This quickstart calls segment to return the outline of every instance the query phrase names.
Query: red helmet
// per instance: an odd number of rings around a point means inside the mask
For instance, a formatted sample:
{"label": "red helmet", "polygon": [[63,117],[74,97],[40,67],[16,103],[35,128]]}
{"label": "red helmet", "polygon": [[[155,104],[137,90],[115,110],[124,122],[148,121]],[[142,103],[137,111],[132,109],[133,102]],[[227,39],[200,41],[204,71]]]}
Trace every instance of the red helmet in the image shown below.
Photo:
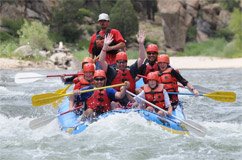
{"label": "red helmet", "polygon": [[86,63],[94,63],[94,60],[90,57],[85,57],[82,61],[82,66]]}
{"label": "red helmet", "polygon": [[150,80],[154,80],[158,82],[159,81],[159,77],[157,72],[150,72],[149,74],[148,72],[147,78],[148,82]]}
{"label": "red helmet", "polygon": [[84,64],[83,68],[83,72],[94,72],[95,70],[95,65],[92,63],[88,63]]}
{"label": "red helmet", "polygon": [[158,64],[159,62],[163,62],[169,64],[170,63],[169,56],[166,54],[162,54],[158,56],[157,60]]}
{"label": "red helmet", "polygon": [[94,74],[94,78],[98,77],[102,77],[106,78],[106,74],[104,70],[96,70]]}
{"label": "red helmet", "polygon": [[154,52],[158,53],[158,46],[155,44],[149,44],[146,49],[146,52]]}
{"label": "red helmet", "polygon": [[118,52],[116,55],[116,61],[121,60],[123,60],[127,61],[128,59],[126,52]]}

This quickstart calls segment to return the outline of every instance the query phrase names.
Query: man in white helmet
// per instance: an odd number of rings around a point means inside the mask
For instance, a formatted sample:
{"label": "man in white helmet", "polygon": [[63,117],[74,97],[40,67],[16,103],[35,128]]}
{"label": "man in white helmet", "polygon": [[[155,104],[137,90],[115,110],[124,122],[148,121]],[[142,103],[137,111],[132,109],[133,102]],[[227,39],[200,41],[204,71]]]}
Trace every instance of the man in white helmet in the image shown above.
{"label": "man in white helmet", "polygon": [[116,55],[118,52],[124,50],[125,46],[125,41],[119,30],[109,28],[110,23],[110,19],[108,14],[104,13],[101,13],[98,18],[98,22],[101,28],[102,29],[98,31],[92,35],[89,46],[89,50],[88,50],[91,55],[92,59],[93,58],[97,57],[100,53],[101,51],[103,46],[104,36],[110,33],[113,35],[113,41],[108,47],[106,51],[107,55],[106,58],[106,62],[110,65],[116,65],[116,60],[115,62]]}

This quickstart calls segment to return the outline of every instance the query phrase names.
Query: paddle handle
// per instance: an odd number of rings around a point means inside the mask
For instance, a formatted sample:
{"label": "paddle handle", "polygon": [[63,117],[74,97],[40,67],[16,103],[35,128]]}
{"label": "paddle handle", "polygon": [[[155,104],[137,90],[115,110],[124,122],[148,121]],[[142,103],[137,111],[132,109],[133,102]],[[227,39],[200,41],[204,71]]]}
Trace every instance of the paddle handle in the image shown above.
{"label": "paddle handle", "polygon": [[[155,108],[164,112],[167,114],[168,112],[161,108],[148,101],[143,98],[136,95],[129,91],[126,91],[127,93],[142,100],[143,101],[148,104]],[[173,115],[171,116],[175,118],[186,125],[191,127],[201,132],[203,132],[203,131],[195,126],[194,126],[191,124],[183,120],[176,116]]]}
{"label": "paddle handle", "polygon": [[147,79],[147,77],[143,75],[137,74],[137,76],[143,78]]}
{"label": "paddle handle", "polygon": [[73,109],[69,110],[68,110],[57,115],[55,116],[57,117],[61,116],[70,112],[73,112],[74,111],[82,108],[82,106],[80,106]]}
{"label": "paddle handle", "polygon": [[[176,92],[167,92],[168,94],[172,94],[172,95],[176,94],[177,95],[190,95],[194,96],[196,95],[192,93],[188,93]],[[203,94],[199,94],[198,96],[205,96]]]}
{"label": "paddle handle", "polygon": [[[107,89],[108,88],[113,88],[126,85],[125,83],[120,83],[122,84],[118,84],[107,86],[95,88],[86,90],[82,90],[81,89],[80,94],[94,91],[99,90]],[[69,96],[75,94],[73,93],[66,93],[68,94],[64,94],[60,95],[60,97]]]}
{"label": "paddle handle", "polygon": [[48,75],[45,77],[60,77],[65,76],[63,77],[68,76],[73,76],[84,75],[82,74],[64,74],[60,75]]}

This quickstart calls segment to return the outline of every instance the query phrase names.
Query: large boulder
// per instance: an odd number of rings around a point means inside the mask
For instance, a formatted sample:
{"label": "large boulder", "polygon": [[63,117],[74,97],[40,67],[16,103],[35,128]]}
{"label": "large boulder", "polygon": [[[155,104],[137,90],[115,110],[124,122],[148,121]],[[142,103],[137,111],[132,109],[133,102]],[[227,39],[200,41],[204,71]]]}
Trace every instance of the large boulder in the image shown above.
{"label": "large boulder", "polygon": [[13,2],[7,2],[9,1],[2,2],[2,4],[0,6],[0,19],[4,17],[9,18],[15,19],[20,18],[37,19],[43,22],[45,22],[50,19],[52,13],[52,8],[58,5],[60,1],[56,0],[35,0],[31,1],[21,0],[16,0]]}
{"label": "large boulder", "polygon": [[197,16],[196,8],[198,7],[198,0],[191,1],[191,0],[187,1],[173,0],[169,1],[165,0],[160,0],[159,2],[158,0],[158,5],[159,11],[162,17],[163,23],[163,28],[165,39],[166,46],[173,49],[174,50],[183,50],[186,40],[186,36],[188,28],[191,26],[194,16]]}

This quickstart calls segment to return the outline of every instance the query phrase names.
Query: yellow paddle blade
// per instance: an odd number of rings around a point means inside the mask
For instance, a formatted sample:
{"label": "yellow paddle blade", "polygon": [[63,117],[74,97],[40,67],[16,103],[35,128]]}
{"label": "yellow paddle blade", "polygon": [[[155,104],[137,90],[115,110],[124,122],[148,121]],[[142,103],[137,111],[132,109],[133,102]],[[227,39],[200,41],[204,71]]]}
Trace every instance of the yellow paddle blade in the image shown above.
{"label": "yellow paddle blade", "polygon": [[[68,85],[64,88],[58,90],[54,93],[61,94],[65,94],[68,89],[70,88],[71,84]],[[63,98],[60,98],[60,99],[52,103],[52,107],[55,108],[57,108],[60,104],[62,102]]]}
{"label": "yellow paddle blade", "polygon": [[234,92],[216,91],[217,92],[207,93],[209,94],[204,94],[204,96],[208,97],[215,100],[223,102],[235,102],[236,100],[236,93]]}
{"label": "yellow paddle blade", "polygon": [[41,106],[49,104],[54,102],[65,96],[70,95],[71,94],[64,94],[50,93],[46,93],[44,94],[34,95],[32,98],[32,105],[35,106]]}
{"label": "yellow paddle blade", "polygon": [[[57,101],[58,99],[59,101],[62,97],[72,95],[73,93],[64,94],[52,93],[43,93],[45,94],[34,95],[32,98],[32,105],[35,106],[40,106],[50,104]],[[91,91],[106,89],[106,88],[110,88],[117,87],[125,85],[125,83],[121,83],[123,84],[119,84],[107,86],[96,88],[85,90],[80,91],[80,93],[93,92]]]}

